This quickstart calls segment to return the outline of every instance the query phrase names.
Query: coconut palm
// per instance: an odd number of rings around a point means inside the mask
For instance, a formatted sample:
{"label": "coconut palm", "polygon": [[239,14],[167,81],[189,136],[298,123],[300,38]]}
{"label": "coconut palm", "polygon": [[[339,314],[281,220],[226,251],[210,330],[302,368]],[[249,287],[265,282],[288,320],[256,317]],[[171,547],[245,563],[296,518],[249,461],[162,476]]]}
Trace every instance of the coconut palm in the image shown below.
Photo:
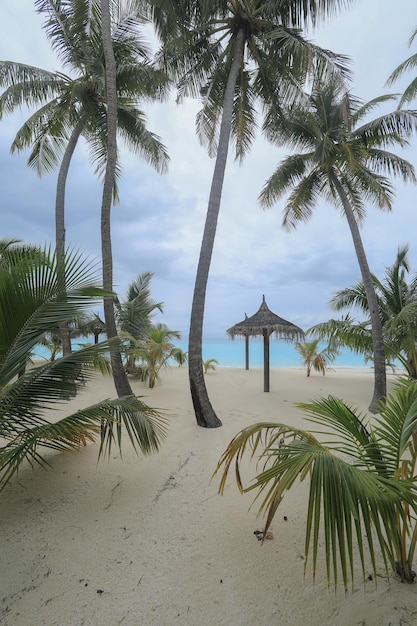
{"label": "coconut palm", "polygon": [[[113,260],[111,240],[111,210],[115,187],[115,176],[117,168],[117,65],[112,38],[112,22],[111,0],[100,0],[101,16],[100,32],[102,37],[105,72],[106,100],[107,105],[106,116],[107,135],[106,140],[106,159],[101,208],[101,230],[103,286],[110,291],[113,287]],[[112,350],[110,354],[114,383],[119,397],[132,394],[132,390],[122,363],[121,351]],[[109,338],[116,338],[117,331],[113,298],[104,297],[104,311],[107,333]]]}
{"label": "coconut palm", "polygon": [[[107,105],[106,116],[106,126],[107,130],[106,143],[106,159],[101,208],[101,236],[103,285],[106,290],[111,291],[113,287],[113,260],[111,240],[111,214],[112,200],[114,193],[115,176],[117,165],[117,67],[111,33],[111,17],[110,0],[100,0],[101,16],[100,32],[103,45],[105,76],[106,100]],[[117,393],[119,397],[128,396],[133,394],[126,372],[123,366],[121,354],[119,350],[112,349],[110,354],[113,378]],[[117,331],[114,306],[114,301],[112,297],[104,297],[103,303],[107,334],[110,339],[117,337]]]}
{"label": "coconut palm", "polygon": [[137,278],[128,285],[126,296],[123,302],[116,300],[117,318],[119,328],[123,331],[128,332],[138,339],[144,338],[148,331],[152,326],[152,319],[155,311],[163,312],[163,303],[155,301],[151,296],[151,283],[154,273],[149,271],[138,274]]}
{"label": "coconut palm", "polygon": [[59,332],[48,331],[44,336],[38,344],[50,352],[50,360],[53,361],[62,353],[62,340]]}
{"label": "coconut palm", "polygon": [[187,363],[188,361],[188,353],[180,348],[175,348],[173,352],[172,357],[177,364],[178,362],[178,366],[181,367]]}
{"label": "coconut palm", "polygon": [[218,365],[218,360],[214,358],[211,358],[203,361],[204,374],[206,374],[211,370],[215,371],[216,367],[215,367],[217,363]]}
{"label": "coconut palm", "polygon": [[75,327],[71,331],[71,337],[88,337],[93,335],[95,344],[99,343],[100,335],[106,335],[106,329],[105,322],[101,318],[98,313],[89,313],[81,316],[76,322]]}
{"label": "coconut palm", "polygon": [[[92,160],[100,174],[105,171],[107,126],[103,44],[101,34],[100,3],[96,0],[70,0],[64,3],[57,0],[35,0],[37,12],[45,16],[44,28],[54,50],[68,73],[53,72],[12,61],[0,61],[0,86],[4,88],[0,98],[0,117],[24,106],[39,107],[19,129],[11,147],[12,152],[32,149],[27,161],[40,175],[51,170],[61,161],[57,185],[55,213],[57,249],[62,253],[65,248],[64,199],[66,180],[72,156],[81,134],[87,139]],[[166,168],[167,154],[158,137],[147,130],[145,116],[139,106],[140,100],[160,99],[166,90],[166,79],[160,70],[154,70],[148,59],[148,50],[138,30],[143,22],[129,1],[112,2],[112,36],[117,64],[117,120],[119,132],[126,144],[161,172]],[[117,180],[120,174],[119,165],[115,172]]]}
{"label": "coconut palm", "polygon": [[[408,283],[407,275],[410,271],[408,255],[408,246],[400,246],[395,261],[385,272],[385,277],[381,280],[373,275],[373,279],[382,325],[386,356],[391,361],[398,359],[411,378],[417,379],[417,275],[413,276]],[[336,292],[330,302],[330,306],[338,311],[348,308],[355,308],[361,314],[365,316],[365,320],[358,322],[348,315],[341,320],[333,320],[314,326],[310,331],[316,336],[322,338],[333,338],[340,343],[349,347],[358,353],[362,353],[367,359],[372,353],[372,343],[369,319],[369,308],[363,283],[360,282],[353,286]]]}
{"label": "coconut palm", "polygon": [[[417,69],[417,53],[415,53],[399,65],[391,74],[387,81],[387,85],[391,85],[398,81],[399,78],[409,71]],[[412,101],[417,95],[417,76],[415,76],[406,88],[401,98],[400,98],[398,106],[401,108]],[[415,28],[412,33],[409,40],[409,45],[411,46],[417,36],[417,28]]]}
{"label": "coconut palm", "polygon": [[[22,106],[39,107],[19,129],[11,147],[12,152],[33,147],[27,163],[41,173],[50,171],[60,162],[57,184],[55,209],[56,243],[58,254],[62,257],[65,247],[65,186],[72,157],[81,135],[87,140],[92,160],[99,175],[105,171],[107,148],[107,101],[103,42],[101,34],[101,10],[99,0],[70,0],[64,3],[59,0],[36,0],[35,5],[39,13],[45,16],[44,28],[54,50],[68,73],[52,72],[18,63],[6,61],[0,62],[0,86],[6,88],[0,98],[0,117]],[[147,130],[145,115],[139,105],[141,101],[162,98],[166,90],[166,78],[160,70],[155,70],[149,62],[147,48],[141,37],[139,29],[143,22],[130,1],[111,1],[111,35],[116,60],[117,124],[119,133],[126,145],[142,156],[161,173],[165,170],[168,158],[164,147],[157,136]],[[113,197],[117,199],[117,179],[120,175],[120,163],[116,163],[112,189]],[[63,332],[64,354],[71,350],[68,332]]]}
{"label": "coconut palm", "polygon": [[205,225],[196,276],[189,332],[189,370],[190,386],[197,423],[205,427],[217,427],[221,424],[209,400],[203,374],[202,355],[203,326],[206,291],[217,225],[230,138],[236,142],[236,158],[242,160],[254,138],[257,114],[255,107],[256,102],[272,101],[277,112],[286,98],[292,101],[313,65],[323,71],[339,66],[340,59],[304,40],[300,30],[308,21],[313,23],[348,2],[319,0],[306,2],[290,0],[278,3],[271,0],[219,0],[207,3],[201,0],[188,1],[152,0],[158,33],[163,39],[163,48],[160,57],[179,84],[179,97],[199,95],[203,97],[203,107],[197,118],[197,129],[201,140],[208,145],[209,153],[216,156]]}
{"label": "coconut palm", "polygon": [[408,246],[403,246],[398,249],[397,257],[393,265],[385,270],[385,278],[381,281],[375,278],[375,284],[383,326],[385,343],[389,348],[389,355],[393,358],[398,359],[404,367],[411,378],[417,379],[417,274],[407,283],[407,275],[410,271],[408,255]]}
{"label": "coconut palm", "polygon": [[159,376],[159,372],[164,368],[169,367],[169,361],[176,356],[177,349],[172,342],[173,339],[181,339],[181,333],[170,329],[164,324],[156,324],[149,332],[146,340],[137,343],[136,355],[142,362],[141,366],[149,385],[149,388],[153,388]]}
{"label": "coconut palm", "polygon": [[395,175],[406,181],[416,181],[413,165],[386,148],[403,147],[415,126],[417,119],[417,112],[397,110],[359,126],[360,122],[371,113],[376,106],[394,97],[382,96],[364,104],[347,93],[344,84],[335,78],[326,83],[317,78],[304,105],[289,107],[285,119],[272,111],[267,117],[265,128],[268,138],[278,145],[288,145],[303,151],[287,157],[278,166],[261,191],[260,200],[263,206],[270,207],[284,195],[290,192],[284,211],[283,226],[289,229],[294,228],[302,221],[308,221],[321,196],[340,208],[348,223],[360,269],[366,295],[371,322],[374,364],[374,391],[370,406],[372,412],[377,411],[386,394],[385,354],[381,321],[371,273],[362,240],[359,227],[366,214],[365,202],[371,202],[381,209],[391,210],[394,192],[391,182],[384,174]]}
{"label": "coconut palm", "polygon": [[[153,276],[152,272],[147,271],[139,274],[137,278],[129,284],[125,300],[121,303],[117,298],[115,302],[117,322],[119,333],[123,333],[126,339],[128,335],[133,338],[132,349],[137,340],[144,340],[152,327],[152,321],[153,315],[156,310],[163,312],[163,303],[155,301],[151,296],[151,281]],[[135,366],[134,349],[128,352],[127,371],[135,371]]]}
{"label": "coconut palm", "polygon": [[[113,268],[111,238],[111,209],[115,186],[115,174],[117,170],[117,137],[118,115],[118,78],[116,53],[117,49],[113,42],[112,35],[112,13],[110,4],[117,7],[117,3],[101,0],[101,21],[100,30],[103,46],[105,69],[106,101],[107,105],[106,114],[106,163],[103,187],[101,214],[101,232],[104,288],[109,291],[113,289]],[[116,350],[111,350],[111,359],[114,383],[119,396],[131,395],[132,391],[123,366],[120,352]],[[104,313],[108,338],[117,338],[117,330],[113,298],[104,297]],[[158,152],[154,164],[165,166],[166,162],[166,156],[164,151],[160,151],[161,147],[158,143]],[[126,61],[123,54],[121,58],[122,66]],[[118,36],[116,30],[116,41]]]}
{"label": "coconut palm", "polygon": [[24,244],[20,239],[4,238],[0,240],[0,267],[8,267],[20,261],[22,257],[25,250],[31,255],[35,254],[37,250],[42,257],[42,251],[36,246]]}
{"label": "coconut palm", "polygon": [[88,306],[103,297],[103,290],[98,285],[95,267],[83,260],[77,252],[66,257],[66,280],[62,281],[56,256],[45,250],[42,255],[15,251],[15,263],[7,266],[0,263],[0,490],[26,460],[30,465],[47,467],[52,459],[45,452],[52,450],[78,449],[89,441],[100,440],[99,455],[110,454],[115,442],[120,446],[124,425],[134,448],[139,447],[145,454],[157,450],[164,435],[164,419],[135,396],[103,401],[69,414],[62,419],[57,413],[56,405],[70,399],[98,373],[110,374],[107,356],[110,347],[108,342],[76,351],[65,357],[28,368],[22,376],[16,377],[30,361],[32,350],[51,327],[58,327],[62,321],[76,317]]}
{"label": "coconut palm", "polygon": [[330,343],[321,350],[319,345],[320,341],[319,339],[313,339],[312,341],[298,342],[295,343],[295,349],[302,356],[304,365],[306,365],[307,377],[310,377],[311,369],[312,369],[323,374],[324,376],[329,364],[333,362],[339,353],[338,349],[335,344]]}
{"label": "coconut palm", "polygon": [[[350,577],[353,587],[355,563],[360,562],[364,580],[369,562],[376,578],[378,568],[376,547],[378,547],[386,570],[390,569],[402,579],[412,583],[415,576],[412,566],[417,540],[417,494],[415,481],[417,454],[417,382],[402,379],[388,398],[378,417],[372,421],[339,399],[331,396],[310,403],[297,405],[306,413],[308,422],[317,426],[317,430],[307,431],[277,422],[260,423],[249,426],[237,434],[221,457],[215,472],[222,471],[219,492],[224,492],[229,471],[233,464],[239,490],[244,493],[255,490],[260,503],[259,512],[266,515],[265,535],[284,496],[299,480],[309,477],[309,496],[307,505],[305,551],[306,555],[305,572],[312,554],[312,566],[315,577],[319,549],[323,549],[325,556],[328,585],[333,575],[335,587],[341,570],[344,587],[348,588]],[[248,449],[250,456],[259,458],[263,468],[248,486],[242,482],[240,467]]]}
{"label": "coconut palm", "polygon": [[[333,343],[339,347],[347,347],[356,354],[360,354],[367,358],[373,354],[373,348],[371,326],[369,319],[360,321],[353,317],[349,313],[340,319],[331,319],[313,326],[306,332],[310,335],[322,341],[326,340]],[[389,357],[389,348],[384,339],[385,352],[387,357]]]}
{"label": "coconut palm", "polygon": [[21,239],[9,239],[5,238],[0,240],[0,268],[4,269],[12,267],[24,261],[26,256],[30,259],[38,258],[39,263],[47,264],[47,260],[43,249],[36,245],[23,243]]}

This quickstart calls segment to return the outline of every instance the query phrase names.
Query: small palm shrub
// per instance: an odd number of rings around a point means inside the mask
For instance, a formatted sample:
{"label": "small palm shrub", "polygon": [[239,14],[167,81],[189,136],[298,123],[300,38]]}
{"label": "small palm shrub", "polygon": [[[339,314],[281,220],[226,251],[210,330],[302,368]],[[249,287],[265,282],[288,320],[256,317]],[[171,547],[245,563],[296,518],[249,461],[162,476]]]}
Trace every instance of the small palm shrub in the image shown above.
{"label": "small palm shrub", "polygon": [[303,360],[303,363],[306,367],[307,377],[310,377],[311,371],[313,369],[324,376],[329,365],[334,362],[334,361],[339,354],[339,351],[335,344],[331,342],[324,348],[320,350],[320,339],[314,339],[310,341],[301,342],[297,341],[295,344],[295,350],[299,353]]}
{"label": "small palm shrub", "polygon": [[215,371],[216,368],[215,365],[218,364],[218,360],[214,358],[210,358],[212,359],[203,360],[204,373],[206,374],[211,370]]}
{"label": "small palm shrub", "polygon": [[78,316],[89,305],[109,294],[98,286],[95,269],[77,254],[67,255],[65,261],[65,285],[61,273],[57,272],[57,257],[49,252],[16,250],[11,260],[0,265],[0,491],[26,460],[31,466],[47,467],[49,463],[44,451],[76,449],[97,438],[100,442],[99,455],[110,454],[114,446],[121,446],[123,429],[127,432],[132,445],[147,453],[157,450],[165,433],[165,420],[161,415],[134,396],[102,401],[69,414],[65,417],[57,420],[57,405],[69,400],[97,374],[110,374],[109,353],[111,342],[103,342],[76,351],[65,357],[43,362],[39,365],[27,368],[34,346],[40,342],[45,333]]}
{"label": "small palm shrub", "polygon": [[[309,499],[306,505],[305,571],[311,556],[313,571],[316,572],[318,552],[322,546],[325,554],[328,585],[333,575],[335,587],[340,570],[345,590],[354,580],[354,569],[356,558],[360,562],[364,579],[368,558],[375,577],[377,572],[377,546],[382,556],[382,561],[388,574],[390,570],[409,584],[414,581],[413,562],[417,539],[417,502],[416,479],[417,444],[417,382],[400,378],[377,417],[370,419],[333,396],[297,405],[306,415],[309,422],[317,427],[310,432],[280,423],[268,422],[254,424],[240,431],[230,443],[218,462],[215,473],[222,471],[219,492],[224,492],[229,471],[233,461],[237,486],[242,493],[256,491],[256,498],[260,501],[259,512],[266,515],[264,535],[267,531],[284,496],[298,480],[309,480]],[[240,470],[241,462],[249,449],[251,458],[257,457],[262,464],[262,469],[248,487],[243,484]]]}

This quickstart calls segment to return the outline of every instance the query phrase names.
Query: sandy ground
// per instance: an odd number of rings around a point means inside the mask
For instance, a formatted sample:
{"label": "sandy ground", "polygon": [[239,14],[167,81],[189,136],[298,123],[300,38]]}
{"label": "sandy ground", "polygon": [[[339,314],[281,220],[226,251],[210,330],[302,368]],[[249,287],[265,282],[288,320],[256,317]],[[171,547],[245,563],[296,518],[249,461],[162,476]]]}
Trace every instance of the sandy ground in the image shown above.
{"label": "sandy ground", "polygon": [[[260,544],[253,532],[263,526],[250,495],[240,495],[231,477],[224,497],[217,495],[218,479],[210,479],[217,462],[230,439],[244,426],[256,421],[275,420],[301,426],[304,419],[292,403],[306,401],[331,393],[365,410],[371,398],[372,376],[369,372],[331,371],[324,377],[315,374],[308,380],[303,369],[274,370],[271,375],[271,393],[263,393],[262,371],[219,368],[206,377],[211,400],[223,422],[223,428],[208,430],[196,426],[189,395],[186,368],[168,370],[155,390],[146,389],[141,382],[132,381],[136,393],[146,396],[146,402],[169,413],[169,433],[159,453],[148,457],[136,456],[126,441],[122,460],[115,452],[111,459],[97,462],[98,445],[91,445],[77,453],[54,454],[51,471],[23,469],[0,496],[1,555],[0,560],[1,591],[0,622],[3,626],[158,625],[227,626],[323,626],[393,626],[417,624],[417,588],[382,576],[364,584],[359,570],[354,587],[346,596],[342,588],[327,590],[323,558],[314,584],[310,570],[303,576],[305,519],[307,487],[303,482],[286,496],[272,525],[274,539]],[[101,379],[74,401],[81,406],[114,395],[111,381]]]}

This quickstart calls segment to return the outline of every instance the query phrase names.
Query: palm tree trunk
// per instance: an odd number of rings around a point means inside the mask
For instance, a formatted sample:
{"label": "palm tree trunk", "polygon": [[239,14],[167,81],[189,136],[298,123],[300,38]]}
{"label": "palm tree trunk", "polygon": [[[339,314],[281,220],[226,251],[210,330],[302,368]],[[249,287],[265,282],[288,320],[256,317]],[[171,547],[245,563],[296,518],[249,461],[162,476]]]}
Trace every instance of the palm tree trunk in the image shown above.
{"label": "palm tree trunk", "polygon": [[[72,157],[84,124],[84,120],[80,119],[74,128],[72,132],[65,150],[58,174],[57,183],[55,207],[56,250],[58,280],[63,280],[65,285],[65,194],[67,177]],[[60,325],[60,333],[62,344],[63,356],[70,354],[72,350],[70,333],[68,323]]]}
{"label": "palm tree trunk", "polygon": [[[117,102],[116,79],[116,64],[112,45],[109,0],[101,0],[103,49],[105,58],[106,70],[107,105],[107,158],[105,176],[103,186],[101,221],[103,288],[109,291],[113,291],[113,268],[110,220],[114,180],[117,157]],[[112,348],[111,353],[112,372],[116,390],[119,397],[133,395],[126,373],[123,367],[120,351]],[[113,298],[104,298],[104,313],[108,338],[110,339],[117,336],[117,332],[114,309]]]}
{"label": "palm tree trunk", "polygon": [[58,174],[57,183],[55,209],[56,248],[57,257],[59,261],[64,257],[65,249],[65,194],[67,177],[72,157],[82,131],[84,124],[84,120],[80,119],[77,123],[72,132],[65,150]]}
{"label": "palm tree trunk", "polygon": [[228,152],[231,130],[235,87],[242,60],[244,48],[244,34],[242,30],[237,35],[235,45],[234,55],[225,92],[218,148],[209,199],[205,225],[196,276],[190,323],[189,338],[189,380],[191,393],[197,424],[203,427],[214,428],[222,425],[209,400],[204,378],[202,359],[202,341],[205,301],[208,278],[215,238]]}
{"label": "palm tree trunk", "polygon": [[406,359],[407,365],[406,369],[411,379],[417,379],[417,353],[416,346],[414,338],[414,333],[410,329],[407,334],[408,334],[408,340],[406,344],[408,346],[406,352],[407,357]]}
{"label": "palm tree trunk", "polygon": [[382,325],[378,303],[371,274],[357,223],[353,211],[346,193],[336,174],[333,171],[330,175],[331,180],[342,202],[344,210],[350,229],[362,277],[370,314],[372,339],[373,343],[374,359],[374,390],[372,399],[368,410],[373,413],[377,413],[385,399],[387,391],[386,374],[386,358],[383,338]]}

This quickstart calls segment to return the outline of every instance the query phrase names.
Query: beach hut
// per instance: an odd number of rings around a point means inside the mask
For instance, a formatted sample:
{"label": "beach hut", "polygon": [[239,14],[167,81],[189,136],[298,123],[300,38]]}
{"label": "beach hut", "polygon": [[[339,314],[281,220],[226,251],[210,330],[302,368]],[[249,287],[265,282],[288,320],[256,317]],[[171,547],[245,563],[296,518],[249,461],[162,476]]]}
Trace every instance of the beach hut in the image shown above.
{"label": "beach hut", "polygon": [[260,309],[253,315],[249,318],[245,313],[245,319],[241,322],[228,329],[227,333],[232,340],[238,335],[245,337],[246,369],[249,369],[249,337],[254,336],[262,336],[264,347],[264,392],[269,392],[270,367],[269,344],[271,335],[274,333],[277,339],[282,339],[286,341],[297,341],[304,340],[304,333],[302,329],[272,312],[267,305],[264,294]]}

